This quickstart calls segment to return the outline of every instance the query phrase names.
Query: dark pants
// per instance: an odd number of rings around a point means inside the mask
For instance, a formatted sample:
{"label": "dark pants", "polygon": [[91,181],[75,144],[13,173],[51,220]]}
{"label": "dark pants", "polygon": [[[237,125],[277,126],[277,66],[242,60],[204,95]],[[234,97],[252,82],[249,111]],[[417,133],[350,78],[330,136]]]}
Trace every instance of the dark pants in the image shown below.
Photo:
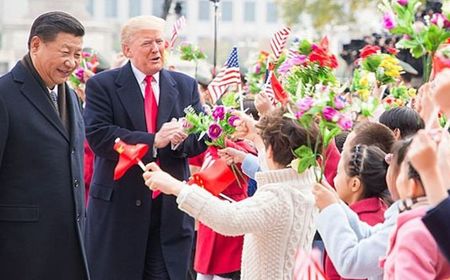
{"label": "dark pants", "polygon": [[161,195],[158,198],[152,201],[152,207],[150,227],[148,239],[145,263],[143,280],[170,280],[164,261],[162,253],[160,233],[161,206]]}

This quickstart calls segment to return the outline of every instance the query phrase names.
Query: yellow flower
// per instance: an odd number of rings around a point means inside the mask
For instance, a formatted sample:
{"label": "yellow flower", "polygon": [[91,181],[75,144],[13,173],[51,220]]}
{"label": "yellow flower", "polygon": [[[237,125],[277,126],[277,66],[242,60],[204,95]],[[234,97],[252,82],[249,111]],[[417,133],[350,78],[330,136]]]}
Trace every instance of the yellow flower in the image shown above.
{"label": "yellow flower", "polygon": [[370,86],[369,85],[369,82],[367,76],[365,76],[361,78],[360,82],[360,86],[365,88],[366,87]]}
{"label": "yellow flower", "polygon": [[409,88],[408,91],[408,95],[411,97],[415,97],[416,95],[416,89],[412,88]]}
{"label": "yellow flower", "polygon": [[357,91],[359,92],[358,93],[361,97],[361,99],[365,101],[368,100],[368,99],[370,95],[370,93],[368,89],[361,89]]}
{"label": "yellow flower", "polygon": [[385,56],[381,62],[380,65],[380,67],[384,68],[384,71],[387,76],[395,78],[400,77],[400,74],[402,70],[401,66],[399,66],[399,63],[397,59],[391,56]]}

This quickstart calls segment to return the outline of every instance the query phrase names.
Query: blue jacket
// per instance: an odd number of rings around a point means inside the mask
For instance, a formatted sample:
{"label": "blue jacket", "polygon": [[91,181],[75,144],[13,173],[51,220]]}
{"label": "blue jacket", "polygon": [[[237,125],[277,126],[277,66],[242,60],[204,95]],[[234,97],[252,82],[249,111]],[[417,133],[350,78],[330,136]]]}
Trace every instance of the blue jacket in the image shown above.
{"label": "blue jacket", "polygon": [[422,219],[425,225],[433,236],[441,250],[446,257],[450,263],[450,201],[450,197],[448,197],[435,207],[427,212],[427,213]]}

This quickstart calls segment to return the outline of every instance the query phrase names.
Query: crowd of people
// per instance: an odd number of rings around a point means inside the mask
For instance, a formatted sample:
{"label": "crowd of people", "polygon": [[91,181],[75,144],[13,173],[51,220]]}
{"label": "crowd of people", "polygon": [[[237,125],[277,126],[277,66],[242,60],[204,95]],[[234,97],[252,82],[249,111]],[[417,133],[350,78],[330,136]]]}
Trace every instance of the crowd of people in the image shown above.
{"label": "crowd of people", "polygon": [[[325,147],[322,129],[314,120],[307,126],[288,115],[298,113],[295,106],[277,105],[264,94],[256,95],[254,102],[246,103],[254,114],[235,109],[235,131],[222,148],[208,146],[208,136],[190,135],[180,121],[188,109],[204,113],[206,103],[211,101],[208,90],[188,75],[165,69],[164,20],[153,16],[140,16],[129,19],[122,27],[120,40],[125,63],[111,69],[84,72],[85,88],[71,89],[66,83],[72,73],[79,67],[83,54],[84,27],[75,17],[63,12],[48,12],[38,17],[32,24],[28,42],[28,53],[0,81],[0,277],[4,279],[182,280],[186,279],[211,280],[306,279],[295,271],[296,264],[307,259],[312,248],[318,248],[321,253],[319,274],[326,279],[450,279],[450,196],[450,135],[447,127],[440,128],[437,111],[450,116],[450,70],[444,70],[431,81],[421,86],[414,102],[382,112],[377,119],[362,118],[346,132],[340,133]],[[242,173],[217,196],[206,189],[188,182],[192,173],[219,159]],[[117,181],[113,176],[120,155],[113,149],[117,137],[130,145],[145,144],[150,148],[141,161],[146,162],[145,172],[137,165],[133,166]],[[317,147],[319,168],[310,167],[301,172],[292,164],[296,157],[295,150],[301,146]]]}

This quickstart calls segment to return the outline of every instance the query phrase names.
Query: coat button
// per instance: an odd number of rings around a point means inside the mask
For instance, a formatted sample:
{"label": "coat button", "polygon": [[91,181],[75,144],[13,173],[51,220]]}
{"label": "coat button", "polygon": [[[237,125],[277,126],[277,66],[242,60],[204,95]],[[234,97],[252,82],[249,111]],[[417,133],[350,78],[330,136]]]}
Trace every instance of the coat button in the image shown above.
{"label": "coat button", "polygon": [[135,205],[138,207],[142,205],[142,201],[140,200],[136,200]]}
{"label": "coat button", "polygon": [[76,178],[75,180],[74,178],[73,185],[75,188],[79,187],[79,182]]}
{"label": "coat button", "polygon": [[81,216],[79,212],[77,215],[77,222],[80,222],[80,216]]}
{"label": "coat button", "polygon": [[75,148],[72,148],[71,153],[72,155],[75,154],[75,150],[76,152]]}

